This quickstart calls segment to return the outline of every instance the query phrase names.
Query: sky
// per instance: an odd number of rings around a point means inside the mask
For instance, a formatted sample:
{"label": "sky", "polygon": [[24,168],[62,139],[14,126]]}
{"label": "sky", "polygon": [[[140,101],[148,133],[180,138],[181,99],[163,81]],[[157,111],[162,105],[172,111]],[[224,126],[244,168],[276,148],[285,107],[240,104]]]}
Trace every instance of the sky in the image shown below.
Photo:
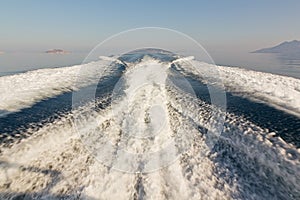
{"label": "sky", "polygon": [[200,1],[184,1],[174,0],[170,1],[156,0],[147,1],[137,0],[122,1],[62,0],[53,0],[49,1],[31,0],[22,1],[16,0],[2,0],[0,4],[0,51],[37,51],[58,48],[76,51],[89,51],[96,45],[110,36],[129,29],[152,26],[173,29],[186,34],[195,39],[207,49],[221,49],[225,50],[238,49],[247,51],[275,45],[287,40],[300,39],[300,28],[299,24],[300,14],[300,1],[252,0]]}

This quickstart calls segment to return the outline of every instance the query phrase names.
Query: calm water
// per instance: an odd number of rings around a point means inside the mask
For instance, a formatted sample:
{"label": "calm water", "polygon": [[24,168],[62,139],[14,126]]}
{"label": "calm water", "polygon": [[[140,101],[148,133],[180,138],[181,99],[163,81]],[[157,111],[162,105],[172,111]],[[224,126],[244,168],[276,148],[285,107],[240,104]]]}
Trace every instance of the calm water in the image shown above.
{"label": "calm water", "polygon": [[57,54],[35,53],[6,53],[4,54],[0,54],[0,75],[7,75],[26,71],[38,69],[43,68],[51,68],[55,67],[68,66],[82,63],[82,62],[87,55],[87,53],[73,53],[61,55]]}
{"label": "calm water", "polygon": [[[239,52],[210,51],[209,53],[213,59],[215,63],[219,65],[230,66],[235,66],[249,69],[259,71],[267,72],[298,78],[300,78],[300,55],[293,55],[291,56],[275,54],[257,54],[245,52]],[[88,54],[88,52],[84,52],[80,53],[74,53],[63,55],[50,54],[40,53],[6,53],[0,55],[0,75],[5,75],[37,69],[42,68],[68,66],[82,63],[82,62]]]}
{"label": "calm water", "polygon": [[266,72],[283,75],[298,78],[300,78],[300,55],[292,55],[270,54],[251,53],[245,52],[231,52],[229,53],[225,52],[218,51],[214,52],[209,52],[215,63],[219,65],[230,66],[236,66],[244,68],[253,70]]}

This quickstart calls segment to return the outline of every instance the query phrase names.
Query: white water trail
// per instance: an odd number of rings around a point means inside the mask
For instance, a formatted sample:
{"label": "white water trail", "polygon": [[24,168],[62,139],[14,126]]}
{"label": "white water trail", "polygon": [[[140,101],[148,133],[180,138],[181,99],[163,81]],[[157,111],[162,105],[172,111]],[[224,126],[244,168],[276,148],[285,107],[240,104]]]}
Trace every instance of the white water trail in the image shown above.
{"label": "white water trail", "polygon": [[[31,136],[9,147],[2,147],[0,157],[0,199],[7,199],[13,197],[42,198],[62,199],[60,198],[81,199],[269,199],[273,197],[295,199],[299,196],[300,187],[298,182],[300,178],[299,171],[299,151],[279,138],[275,137],[269,132],[238,116],[228,113],[223,133],[212,151],[208,152],[206,129],[212,129],[215,118],[212,117],[212,107],[191,95],[181,91],[173,85],[168,83],[169,65],[145,58],[140,63],[130,67],[124,74],[126,88],[124,96],[113,99],[111,105],[103,110],[97,111],[93,110],[93,103],[84,106],[30,134]],[[171,156],[177,156],[170,161],[162,155],[157,157],[148,156],[147,152],[154,152],[162,149],[167,146]],[[127,157],[122,154],[122,148],[134,155],[143,153],[144,157]],[[150,170],[154,171],[147,173],[132,173],[132,169],[138,172]],[[107,149],[103,148],[108,140],[110,144]],[[126,166],[131,173],[122,172]],[[102,154],[100,150],[107,150],[106,154]],[[74,129],[73,119],[75,119],[76,129]],[[159,164],[163,168],[156,168]]]}
{"label": "white water trail", "polygon": [[[293,146],[287,143],[279,137],[274,137],[275,134],[259,127],[242,117],[227,113],[224,125],[224,129],[209,157],[213,163],[214,175],[225,182],[232,184],[231,186],[224,184],[223,189],[230,187],[231,197],[261,199],[272,198],[272,195],[281,198],[288,196],[292,199],[296,198],[299,194],[300,188],[299,182],[300,178],[300,151]],[[195,126],[201,127],[201,130],[210,129],[212,124],[210,114],[212,105],[208,105],[194,97],[176,90],[169,90],[170,102],[171,107],[184,116],[186,116],[191,120],[189,124],[195,124]],[[201,160],[198,164],[194,164],[191,166],[197,166],[205,161]],[[205,141],[207,140],[207,134],[202,133]],[[202,141],[194,143],[198,146]],[[265,187],[269,187],[269,191],[265,191]],[[180,120],[172,120],[172,122],[176,122]],[[201,150],[202,153],[206,151]]]}
{"label": "white water trail", "polygon": [[57,68],[41,69],[13,75],[0,77],[0,112],[13,112],[29,107],[35,103],[44,99],[56,96],[65,92],[77,90],[81,88],[98,82],[100,78],[109,75],[115,68],[111,66],[112,62],[111,60],[101,60],[92,62],[85,64],[68,67]]}
{"label": "white water trail", "polygon": [[176,67],[181,70],[186,74],[191,74],[207,84],[217,84],[209,82],[210,78],[214,78],[224,85],[227,90],[235,94],[247,97],[257,101],[261,101],[276,108],[277,108],[300,117],[300,79],[267,73],[249,70],[236,67],[217,66],[194,60],[193,57],[188,57],[184,58],[180,58],[174,61]]}

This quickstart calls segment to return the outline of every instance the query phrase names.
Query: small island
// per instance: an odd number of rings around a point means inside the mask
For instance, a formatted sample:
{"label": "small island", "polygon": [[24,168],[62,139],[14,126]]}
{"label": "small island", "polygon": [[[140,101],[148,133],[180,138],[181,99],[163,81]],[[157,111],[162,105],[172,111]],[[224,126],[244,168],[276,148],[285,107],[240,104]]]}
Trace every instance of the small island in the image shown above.
{"label": "small island", "polygon": [[6,53],[4,51],[0,51],[0,55]]}
{"label": "small island", "polygon": [[68,54],[71,52],[60,49],[51,49],[46,51],[45,52],[45,53],[52,54]]}

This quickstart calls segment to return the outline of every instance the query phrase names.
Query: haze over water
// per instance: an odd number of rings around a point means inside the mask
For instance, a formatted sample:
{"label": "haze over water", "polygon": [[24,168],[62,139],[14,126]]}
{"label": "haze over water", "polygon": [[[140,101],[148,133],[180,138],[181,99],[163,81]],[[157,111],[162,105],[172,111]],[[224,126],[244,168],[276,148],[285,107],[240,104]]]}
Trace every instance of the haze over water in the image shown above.
{"label": "haze over water", "polygon": [[[300,57],[292,57],[286,56],[279,54],[271,54],[251,53],[244,51],[227,51],[215,49],[208,52],[214,61],[216,65],[229,66],[239,67],[253,70],[272,73],[291,77],[300,78]],[[77,64],[81,64],[85,58],[88,54],[88,52],[73,52],[69,54],[59,55],[55,54],[37,53],[7,53],[0,55],[0,76],[11,74],[37,69],[43,68],[47,68],[69,66]]]}

